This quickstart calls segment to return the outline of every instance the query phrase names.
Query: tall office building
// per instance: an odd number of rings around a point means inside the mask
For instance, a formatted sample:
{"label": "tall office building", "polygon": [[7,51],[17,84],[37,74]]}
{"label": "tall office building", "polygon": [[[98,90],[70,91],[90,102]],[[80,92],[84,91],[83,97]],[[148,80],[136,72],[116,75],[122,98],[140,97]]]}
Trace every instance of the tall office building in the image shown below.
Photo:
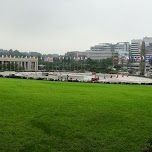
{"label": "tall office building", "polygon": [[141,39],[135,39],[137,40],[133,40],[131,41],[130,52],[130,56],[133,57],[140,57],[140,55],[141,45],[143,40]]}
{"label": "tall office building", "polygon": [[152,56],[152,37],[146,37],[142,39],[136,39],[131,41],[130,52],[131,57],[140,57],[141,47],[143,40],[145,43],[145,51],[147,59],[149,59],[149,56]]}
{"label": "tall office building", "polygon": [[[137,58],[141,57],[140,56],[142,44],[143,40],[145,43],[145,56],[147,60],[146,59],[145,66],[145,72],[148,72],[150,68],[149,61],[149,57],[151,56],[152,58],[152,37],[146,37],[142,39],[134,39],[131,41],[130,52],[130,56],[133,58],[139,57]],[[132,63],[131,68],[136,69],[138,71],[139,71],[140,61],[138,60],[133,60],[134,63]]]}

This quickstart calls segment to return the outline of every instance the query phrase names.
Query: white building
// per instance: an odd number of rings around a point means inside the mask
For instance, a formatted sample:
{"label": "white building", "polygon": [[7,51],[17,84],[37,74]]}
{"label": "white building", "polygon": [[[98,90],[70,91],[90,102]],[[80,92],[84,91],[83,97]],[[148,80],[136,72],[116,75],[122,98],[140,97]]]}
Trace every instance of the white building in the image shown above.
{"label": "white building", "polygon": [[[30,58],[32,59],[28,58],[4,58],[0,57],[0,66],[1,64],[3,69],[3,66],[9,64],[7,63],[14,64],[14,68],[17,63],[17,65],[18,69],[20,67],[26,71],[37,71],[38,69],[38,59],[34,59]],[[10,69],[13,70],[15,69]]]}
{"label": "white building", "polygon": [[[129,42],[120,42],[116,44],[108,43],[99,43],[99,45],[92,46],[89,48],[91,49],[84,52],[78,52],[77,55],[78,57],[82,57],[86,56],[88,58],[95,60],[99,60],[103,59],[112,58],[114,56],[115,56],[115,59],[119,60],[114,63],[118,64],[120,62],[122,57],[127,55],[129,54]],[[116,52],[115,55],[114,54],[114,52]],[[117,56],[116,58],[116,54]]]}
{"label": "white building", "polygon": [[129,42],[120,42],[116,44],[114,50],[116,51],[125,52],[129,52],[129,48],[130,46]]}
{"label": "white building", "polygon": [[143,39],[135,39],[137,40],[132,40],[131,43],[130,50],[130,54],[132,58],[135,57],[140,57],[140,52]]}
{"label": "white building", "polygon": [[90,47],[90,51],[107,51],[105,52],[109,51],[112,51],[112,44],[110,43],[99,43],[99,45],[97,45]]}
{"label": "white building", "polygon": [[[146,67],[145,72],[148,72],[149,70],[150,65],[149,64],[149,56],[152,56],[152,37],[146,37],[142,39],[134,39],[131,41],[130,52],[130,56],[133,58],[140,57],[141,47],[143,40],[145,43],[145,55],[147,59],[146,62]],[[136,69],[138,72],[139,70],[139,60],[133,60],[134,63],[131,64],[131,68]]]}
{"label": "white building", "polygon": [[130,52],[130,53],[132,57],[140,57],[141,46],[143,41],[144,41],[146,46],[146,50],[145,54],[146,52],[146,56],[149,60],[149,56],[152,56],[152,37],[146,37],[142,39],[136,39],[131,41]]}
{"label": "white building", "polygon": [[[120,42],[115,45],[115,49],[114,50],[115,54],[118,53],[118,64],[122,64],[121,63],[123,59],[124,61],[123,60],[124,64],[129,57],[129,50],[130,46],[129,42]],[[126,60],[124,60],[125,57]]]}
{"label": "white building", "polygon": [[83,52],[78,52],[77,55],[77,57],[85,57],[95,60],[99,60],[109,58],[113,57],[112,56],[112,52],[110,51],[89,51],[91,50]]}

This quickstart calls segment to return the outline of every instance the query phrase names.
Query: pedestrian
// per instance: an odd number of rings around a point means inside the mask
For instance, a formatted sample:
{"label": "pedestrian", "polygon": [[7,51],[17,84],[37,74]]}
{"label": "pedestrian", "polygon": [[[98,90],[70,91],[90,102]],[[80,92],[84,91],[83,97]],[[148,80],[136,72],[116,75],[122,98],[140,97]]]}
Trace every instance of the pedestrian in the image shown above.
{"label": "pedestrian", "polygon": [[62,78],[63,78],[61,73],[61,80],[62,82]]}
{"label": "pedestrian", "polygon": [[67,74],[67,80],[68,82],[68,77],[69,77]]}

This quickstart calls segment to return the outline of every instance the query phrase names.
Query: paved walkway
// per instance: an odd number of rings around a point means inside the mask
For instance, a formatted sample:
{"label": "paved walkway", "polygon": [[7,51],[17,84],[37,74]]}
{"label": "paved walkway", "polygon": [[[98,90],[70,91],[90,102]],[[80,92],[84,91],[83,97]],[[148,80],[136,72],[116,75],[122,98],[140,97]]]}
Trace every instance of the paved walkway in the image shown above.
{"label": "paved walkway", "polygon": [[148,84],[152,84],[152,79],[148,78],[134,76],[130,76],[124,75],[125,76],[119,75],[118,74],[118,78],[116,74],[102,74],[100,73],[95,76],[96,75],[92,75],[92,73],[82,73],[58,72],[49,72],[51,73],[44,72],[48,74],[48,76],[45,76],[43,72],[21,72],[8,71],[4,72],[0,72],[0,75],[7,76],[14,74],[14,75],[19,76],[24,76],[28,78],[31,77],[35,79],[40,78],[46,78],[47,80],[52,79],[56,79],[63,80],[61,81],[67,80],[67,76],[69,80],[72,79],[72,80],[85,81],[91,81],[92,78],[99,78],[98,82],[105,83],[126,83]]}

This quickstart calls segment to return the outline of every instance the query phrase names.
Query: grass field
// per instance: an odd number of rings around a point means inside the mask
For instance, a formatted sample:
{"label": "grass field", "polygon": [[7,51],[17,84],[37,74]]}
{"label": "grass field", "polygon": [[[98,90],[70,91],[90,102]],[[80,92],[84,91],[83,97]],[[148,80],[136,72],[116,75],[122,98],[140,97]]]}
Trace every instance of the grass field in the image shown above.
{"label": "grass field", "polygon": [[152,86],[136,85],[117,85],[103,84],[81,83],[56,82],[46,81],[30,80],[14,79],[0,78],[0,152],[26,152],[30,151],[32,152],[36,151],[45,152],[140,152],[149,147],[152,140]]}

